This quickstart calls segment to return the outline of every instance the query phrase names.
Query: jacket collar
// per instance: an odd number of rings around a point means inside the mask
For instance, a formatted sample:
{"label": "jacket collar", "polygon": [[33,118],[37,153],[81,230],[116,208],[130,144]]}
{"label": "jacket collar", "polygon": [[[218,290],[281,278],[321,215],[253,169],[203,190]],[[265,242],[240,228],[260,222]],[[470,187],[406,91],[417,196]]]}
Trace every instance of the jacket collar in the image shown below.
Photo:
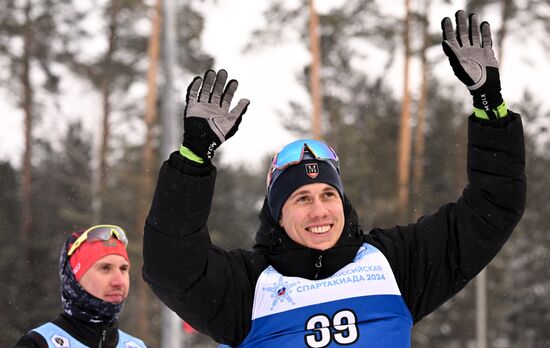
{"label": "jacket collar", "polygon": [[105,334],[105,340],[101,346],[107,348],[116,347],[118,342],[118,322],[116,321],[109,323],[91,323],[80,320],[65,313],[62,313],[52,322],[63,329],[80,342],[91,347],[97,347]]}

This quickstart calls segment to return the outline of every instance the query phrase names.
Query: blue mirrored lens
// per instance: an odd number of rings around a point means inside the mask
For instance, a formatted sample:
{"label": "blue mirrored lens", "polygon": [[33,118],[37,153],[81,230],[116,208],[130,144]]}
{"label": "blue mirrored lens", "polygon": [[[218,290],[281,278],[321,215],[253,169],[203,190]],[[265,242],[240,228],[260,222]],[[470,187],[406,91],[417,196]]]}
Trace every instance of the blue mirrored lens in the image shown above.
{"label": "blue mirrored lens", "polygon": [[304,152],[307,148],[315,158],[323,160],[331,160],[338,161],[338,158],[335,152],[327,145],[320,141],[309,139],[303,139],[291,143],[285,146],[277,155],[272,166],[277,169],[282,169],[287,166],[300,162],[303,158]]}

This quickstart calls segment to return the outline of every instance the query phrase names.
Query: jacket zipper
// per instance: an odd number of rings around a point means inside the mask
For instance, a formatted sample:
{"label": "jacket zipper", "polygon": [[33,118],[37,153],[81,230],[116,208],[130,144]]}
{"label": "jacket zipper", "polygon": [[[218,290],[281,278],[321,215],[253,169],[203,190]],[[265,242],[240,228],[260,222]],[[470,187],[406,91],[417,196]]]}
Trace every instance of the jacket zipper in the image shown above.
{"label": "jacket zipper", "polygon": [[316,273],[314,279],[317,280],[320,274],[322,266],[322,255],[319,255],[315,264],[316,270],[317,268]]}
{"label": "jacket zipper", "polygon": [[105,341],[106,335],[106,331],[105,327],[102,331],[102,334],[100,339],[98,348],[102,348],[103,342]]}

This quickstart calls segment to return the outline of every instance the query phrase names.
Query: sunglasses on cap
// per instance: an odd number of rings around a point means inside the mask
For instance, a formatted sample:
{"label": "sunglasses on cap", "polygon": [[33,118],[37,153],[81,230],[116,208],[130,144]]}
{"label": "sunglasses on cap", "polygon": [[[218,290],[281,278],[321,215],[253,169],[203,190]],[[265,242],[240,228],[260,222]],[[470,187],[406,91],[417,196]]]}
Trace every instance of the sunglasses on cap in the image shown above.
{"label": "sunglasses on cap", "polygon": [[128,240],[124,231],[121,227],[114,225],[96,225],[91,227],[85,231],[78,237],[69,250],[67,255],[70,256],[76,251],[80,245],[86,241],[92,242],[101,240],[106,241],[113,237],[117,238],[120,241],[126,246],[128,244]]}
{"label": "sunglasses on cap", "polygon": [[307,152],[315,159],[327,161],[331,162],[339,173],[339,160],[335,151],[329,146],[321,141],[310,139],[301,139],[288,144],[280,151],[275,155],[272,161],[268,175],[267,181],[268,187],[271,182],[274,173],[278,170],[280,171],[292,165],[300,163],[304,158],[304,154]]}

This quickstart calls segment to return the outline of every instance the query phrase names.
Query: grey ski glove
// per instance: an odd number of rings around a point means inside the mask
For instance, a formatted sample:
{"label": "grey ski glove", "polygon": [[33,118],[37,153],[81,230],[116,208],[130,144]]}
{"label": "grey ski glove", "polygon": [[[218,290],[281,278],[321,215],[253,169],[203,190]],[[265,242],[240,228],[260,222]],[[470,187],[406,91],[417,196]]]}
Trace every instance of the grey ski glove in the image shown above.
{"label": "grey ski glove", "polygon": [[[250,102],[246,99],[241,99],[231,111],[230,106],[239,82],[230,79],[226,86],[227,72],[222,69],[216,74],[213,70],[209,70],[205,73],[204,78],[195,77],[187,89],[186,106],[184,113],[184,133],[181,152],[185,157],[200,163],[200,159],[209,161],[213,158],[215,150],[225,141],[235,134],[243,116]],[[194,153],[199,159],[193,157]],[[188,149],[192,152],[190,156]]]}
{"label": "grey ski glove", "polygon": [[470,14],[468,21],[464,12],[460,10],[455,13],[456,23],[456,32],[454,31],[451,19],[446,16],[442,21],[443,40],[442,44],[444,52],[449,59],[452,68],[455,74],[467,87],[473,97],[476,116],[483,118],[496,119],[507,115],[507,111],[501,93],[501,89],[498,66],[492,46],[492,41],[490,27],[488,22],[483,22],[479,27],[477,14]]}

